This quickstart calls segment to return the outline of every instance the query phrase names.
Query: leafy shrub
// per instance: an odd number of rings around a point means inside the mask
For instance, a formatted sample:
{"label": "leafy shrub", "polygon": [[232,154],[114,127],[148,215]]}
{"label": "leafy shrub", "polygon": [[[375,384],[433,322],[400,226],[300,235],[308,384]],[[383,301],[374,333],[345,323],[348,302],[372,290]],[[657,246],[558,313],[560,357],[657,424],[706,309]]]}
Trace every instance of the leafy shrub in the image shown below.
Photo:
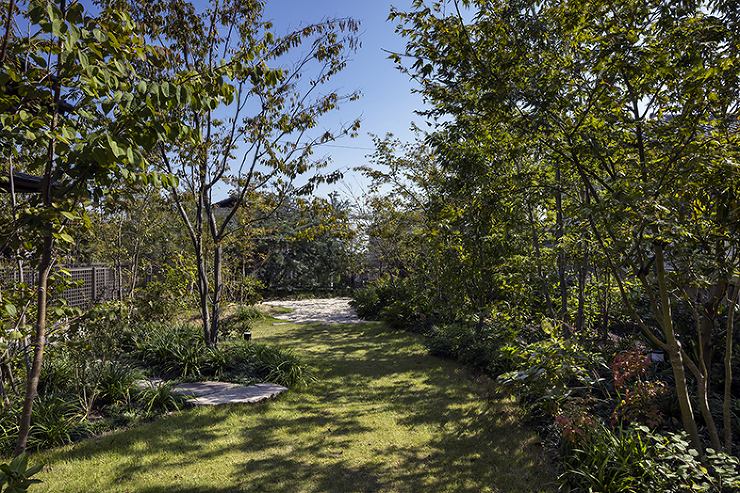
{"label": "leafy shrub", "polygon": [[353,296],[354,299],[350,301],[350,305],[355,308],[358,317],[367,320],[379,320],[381,310],[389,300],[385,300],[380,297],[381,291],[379,285],[379,281],[374,281],[362,290],[356,290]]}
{"label": "leafy shrub", "polygon": [[237,288],[240,294],[240,301],[249,305],[255,305],[263,300],[262,292],[266,289],[266,285],[254,276],[246,276],[242,282],[241,286]]}
{"label": "leafy shrub", "polygon": [[0,417],[0,451],[6,454],[13,453],[19,430],[19,419],[22,403],[19,399],[11,403],[11,406],[7,406],[3,407]]}
{"label": "leafy shrub", "polygon": [[188,299],[192,297],[190,289],[196,279],[196,267],[193,259],[179,255],[174,264],[168,264],[163,267],[158,280],[149,283],[142,289],[137,290],[137,296],[135,300],[136,313],[141,320],[164,322],[171,321],[176,314],[181,312],[187,305]]}
{"label": "leafy shrub", "polygon": [[39,484],[41,481],[37,479],[31,479],[31,477],[43,469],[43,463],[29,468],[28,463],[29,456],[26,452],[16,457],[8,464],[4,463],[0,465],[0,488],[6,485],[8,486],[3,490],[6,493],[18,493],[25,492],[31,484]]}
{"label": "leafy shrub", "polygon": [[41,372],[39,377],[38,394],[64,394],[71,390],[78,379],[75,363],[70,354],[66,349],[60,346],[51,346],[48,349],[42,364]]}
{"label": "leafy shrub", "polygon": [[108,358],[121,354],[120,338],[123,333],[122,328],[128,325],[130,321],[130,307],[124,301],[110,301],[92,307],[81,317],[72,322],[67,333],[67,344],[72,348],[76,349],[78,353],[94,354],[98,357]]}
{"label": "leafy shrub", "polygon": [[255,321],[261,321],[265,319],[265,317],[255,306],[251,305],[239,305],[236,309],[236,319],[240,322],[246,324]]}
{"label": "leafy shrub", "polygon": [[564,340],[553,335],[549,339],[529,344],[512,344],[503,348],[504,355],[511,363],[514,370],[499,376],[498,381],[499,390],[511,394],[518,394],[524,402],[533,405],[533,410],[541,411],[554,416],[559,411],[561,403],[571,396],[578,388],[580,393],[592,387],[600,380],[595,370],[606,365],[601,355],[584,350],[578,343],[572,340]]}
{"label": "leafy shrub", "polygon": [[561,477],[564,485],[577,491],[620,492],[679,492],[702,491],[719,492],[740,491],[740,477],[737,458],[708,449],[705,464],[698,459],[698,453],[691,449],[685,433],[670,433],[664,436],[653,434],[644,426],[611,429],[601,426],[591,427],[588,433],[575,442],[564,441],[563,460],[564,473]]}
{"label": "leafy shrub", "polygon": [[657,470],[657,464],[647,459],[652,452],[649,439],[635,428],[619,429],[614,432],[604,426],[592,427],[576,444],[570,441],[563,442],[563,460],[564,474],[560,477],[564,484],[578,491],[590,491],[602,493],[663,491],[650,488]]}
{"label": "leafy shrub", "polygon": [[231,363],[231,359],[228,351],[218,347],[206,349],[203,358],[203,362],[204,372],[215,377],[219,377],[229,370]]}
{"label": "leafy shrub", "polygon": [[203,365],[203,361],[202,357],[206,347],[203,342],[190,343],[181,341],[173,341],[168,348],[169,352],[161,365],[164,368],[165,374],[175,374],[182,378],[201,375],[201,370]]}
{"label": "leafy shrub", "polygon": [[130,335],[131,355],[164,375],[175,375],[181,377],[201,374],[202,365],[202,354],[206,348],[200,328],[194,326],[174,324],[145,323],[134,326]]}
{"label": "leafy shrub", "polygon": [[[658,464],[657,471],[663,490],[655,491],[687,491],[735,492],[740,491],[740,473],[739,468],[740,462],[737,457],[721,452],[717,452],[710,448],[706,449],[706,463],[701,462],[696,451],[690,448],[688,437],[684,431],[679,433],[670,433],[664,436],[652,435],[655,459]],[[641,427],[642,432],[647,432],[647,428]]]}
{"label": "leafy shrub", "polygon": [[426,332],[425,343],[430,353],[437,356],[456,359],[463,364],[492,375],[498,375],[507,368],[507,363],[502,357],[501,348],[512,342],[517,332],[510,330],[507,326],[495,325],[488,321],[482,324],[468,325],[462,323],[434,326]]}
{"label": "leafy shrub", "polygon": [[629,422],[638,422],[653,428],[661,424],[663,420],[658,408],[658,400],[664,395],[668,393],[666,386],[661,382],[649,382],[642,379],[652,363],[650,358],[635,347],[627,351],[621,353],[616,356],[611,366],[615,389],[617,392],[619,401],[612,414],[612,424],[622,421]]}
{"label": "leafy shrub", "polygon": [[[410,284],[408,280],[395,278],[386,274],[379,279],[368,284],[365,288],[354,293],[354,298],[350,303],[355,309],[359,317],[368,320],[385,320],[386,317],[391,319],[396,315],[401,315],[403,311],[401,306],[406,304],[409,300],[413,299],[413,293],[408,289]],[[397,302],[401,304],[392,309],[383,316],[383,310],[390,307]]]}

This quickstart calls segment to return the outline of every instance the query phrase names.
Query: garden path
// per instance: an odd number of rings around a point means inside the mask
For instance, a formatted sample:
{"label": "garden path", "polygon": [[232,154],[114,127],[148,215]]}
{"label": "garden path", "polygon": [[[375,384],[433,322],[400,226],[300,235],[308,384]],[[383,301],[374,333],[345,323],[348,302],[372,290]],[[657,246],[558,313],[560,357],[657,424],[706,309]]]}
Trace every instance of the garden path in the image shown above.
{"label": "garden path", "polygon": [[[207,381],[181,384],[174,388],[174,391],[189,397],[188,403],[195,406],[212,406],[230,404],[255,403],[274,398],[287,391],[287,388],[273,383],[267,383],[248,386],[242,386],[232,383]],[[357,324],[365,322],[358,318],[354,309],[349,304],[350,298],[332,298],[330,299],[284,300],[271,301],[265,304],[284,307],[294,310],[290,313],[276,315],[275,318],[295,323],[321,323],[325,325],[340,324]]]}
{"label": "garden path", "polygon": [[294,311],[290,313],[274,315],[275,318],[296,323],[320,323],[325,325],[344,324],[358,324],[367,323],[358,317],[354,308],[348,304],[353,298],[345,297],[339,298],[316,299],[294,300],[278,300],[265,302],[264,304],[285,307]]}

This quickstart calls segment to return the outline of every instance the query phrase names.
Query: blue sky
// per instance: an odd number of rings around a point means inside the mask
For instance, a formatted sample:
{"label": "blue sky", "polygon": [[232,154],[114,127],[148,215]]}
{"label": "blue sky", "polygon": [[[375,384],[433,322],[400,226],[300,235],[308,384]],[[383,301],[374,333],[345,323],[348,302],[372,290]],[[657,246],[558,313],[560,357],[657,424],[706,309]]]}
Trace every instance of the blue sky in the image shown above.
{"label": "blue sky", "polygon": [[[391,3],[377,0],[268,0],[264,18],[273,21],[276,35],[284,34],[297,28],[302,24],[316,23],[328,17],[350,17],[360,21],[362,46],[351,58],[350,64],[326,87],[346,92],[361,91],[362,97],[358,101],[347,104],[328,120],[327,128],[331,128],[332,122],[341,121],[347,122],[359,117],[362,121],[359,136],[353,139],[343,138],[330,147],[323,147],[315,153],[319,156],[329,155],[333,162],[331,168],[346,170],[344,185],[319,188],[318,195],[324,195],[335,189],[343,194],[348,187],[356,193],[361,193],[363,185],[362,179],[350,171],[352,167],[369,163],[366,156],[374,151],[370,133],[381,136],[389,132],[404,140],[414,140],[414,135],[409,129],[413,121],[422,126],[423,119],[413,112],[423,107],[422,97],[411,92],[415,86],[408,76],[396,70],[386,51],[403,51],[406,41],[394,32],[396,23],[386,20],[390,11]],[[411,0],[393,3],[400,10],[411,8]]]}

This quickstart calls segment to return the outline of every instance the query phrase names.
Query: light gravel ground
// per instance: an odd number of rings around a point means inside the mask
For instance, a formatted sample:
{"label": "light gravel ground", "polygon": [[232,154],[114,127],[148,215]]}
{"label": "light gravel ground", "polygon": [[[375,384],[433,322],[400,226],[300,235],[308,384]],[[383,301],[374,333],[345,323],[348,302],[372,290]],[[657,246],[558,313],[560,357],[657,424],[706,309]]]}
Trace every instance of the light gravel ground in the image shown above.
{"label": "light gravel ground", "polygon": [[284,307],[293,310],[293,312],[274,316],[276,318],[296,323],[321,323],[326,325],[339,324],[360,324],[366,322],[358,318],[354,309],[348,304],[352,298],[347,297],[345,298],[313,299],[301,300],[281,300],[265,302],[265,304]]}

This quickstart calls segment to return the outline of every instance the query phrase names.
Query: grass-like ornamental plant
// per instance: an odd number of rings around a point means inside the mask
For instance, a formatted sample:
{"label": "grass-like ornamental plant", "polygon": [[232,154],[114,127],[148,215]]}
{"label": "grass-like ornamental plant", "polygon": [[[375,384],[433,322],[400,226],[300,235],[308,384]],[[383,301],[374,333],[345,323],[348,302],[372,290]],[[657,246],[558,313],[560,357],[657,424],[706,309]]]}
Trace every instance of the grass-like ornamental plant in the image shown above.
{"label": "grass-like ornamental plant", "polygon": [[172,411],[178,411],[184,407],[186,398],[180,394],[173,392],[174,384],[170,383],[159,383],[161,384],[151,385],[142,389],[137,393],[136,398],[137,402],[141,403],[143,407],[148,413],[157,412],[166,413]]}
{"label": "grass-like ornamental plant", "polygon": [[32,421],[29,438],[29,446],[37,449],[48,448],[68,443],[87,435],[86,424],[79,412],[79,404],[73,396],[64,397],[51,395],[39,398],[33,410]]}

